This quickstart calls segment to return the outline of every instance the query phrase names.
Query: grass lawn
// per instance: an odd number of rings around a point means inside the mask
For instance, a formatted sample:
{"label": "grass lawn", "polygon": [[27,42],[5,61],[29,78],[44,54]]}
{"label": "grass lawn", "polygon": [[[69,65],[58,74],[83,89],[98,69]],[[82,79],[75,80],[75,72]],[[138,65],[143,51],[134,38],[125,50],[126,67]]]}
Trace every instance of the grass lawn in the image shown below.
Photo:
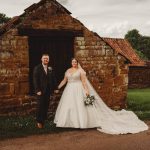
{"label": "grass lawn", "polygon": [[128,109],[134,111],[139,117],[140,118],[143,120],[150,120],[150,88],[146,88],[148,89],[130,89],[128,90],[127,101],[128,105]]}
{"label": "grass lawn", "polygon": [[36,127],[36,123],[35,118],[34,116],[21,116],[19,117],[0,117],[0,140],[7,138],[22,137],[30,135],[44,134],[60,132],[66,131],[70,131],[72,129],[62,128],[56,128],[55,124],[50,119],[45,122],[45,125],[43,129],[39,129]]}
{"label": "grass lawn", "polygon": [[[77,129],[58,128],[56,128],[55,124],[49,119],[45,124],[45,128],[43,129],[38,129],[36,128],[36,124],[35,117],[33,116],[27,116],[21,117],[0,117],[0,139],[12,138],[17,137],[21,137],[30,135],[43,134],[53,133],[66,131],[75,130]],[[150,89],[131,89],[129,90],[128,91],[127,101],[128,103],[128,109],[133,111],[143,120],[150,120]]]}

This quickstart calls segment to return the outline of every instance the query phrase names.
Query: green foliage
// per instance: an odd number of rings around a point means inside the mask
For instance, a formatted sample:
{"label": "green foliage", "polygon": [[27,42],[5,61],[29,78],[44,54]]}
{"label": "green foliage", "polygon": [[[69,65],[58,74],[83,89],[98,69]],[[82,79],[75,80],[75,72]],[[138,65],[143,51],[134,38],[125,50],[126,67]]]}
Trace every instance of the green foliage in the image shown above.
{"label": "green foliage", "polygon": [[140,45],[139,48],[143,54],[145,54],[148,59],[150,60],[150,37],[146,36],[142,36],[142,37],[139,44]]}
{"label": "green foliage", "polygon": [[126,39],[130,42],[132,47],[135,49],[139,48],[138,47],[138,44],[140,40],[141,36],[139,33],[139,31],[135,29],[132,30],[127,32],[126,36],[125,34],[125,39]]}
{"label": "green foliage", "polygon": [[133,29],[133,30],[128,31],[126,35],[125,34],[125,39],[127,39],[133,48],[134,50],[135,48],[135,50],[140,57],[141,58],[145,60],[149,59],[150,61],[150,37],[146,36],[142,36],[137,29]]}
{"label": "green foliage", "polygon": [[145,56],[142,52],[135,49],[134,48],[135,51],[141,59],[145,60],[149,60],[148,59],[146,56],[146,54]]}
{"label": "green foliage", "polygon": [[0,24],[3,24],[9,21],[11,18],[6,16],[5,14],[1,13],[0,14]]}

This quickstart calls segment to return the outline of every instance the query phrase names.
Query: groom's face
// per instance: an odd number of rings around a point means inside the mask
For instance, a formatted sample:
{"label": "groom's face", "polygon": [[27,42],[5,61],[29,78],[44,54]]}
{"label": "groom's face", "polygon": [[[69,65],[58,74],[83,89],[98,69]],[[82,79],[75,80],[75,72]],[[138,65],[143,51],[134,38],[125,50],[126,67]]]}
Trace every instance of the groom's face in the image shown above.
{"label": "groom's face", "polygon": [[42,64],[47,65],[48,65],[49,61],[49,56],[42,56],[42,60],[41,58],[42,62]]}

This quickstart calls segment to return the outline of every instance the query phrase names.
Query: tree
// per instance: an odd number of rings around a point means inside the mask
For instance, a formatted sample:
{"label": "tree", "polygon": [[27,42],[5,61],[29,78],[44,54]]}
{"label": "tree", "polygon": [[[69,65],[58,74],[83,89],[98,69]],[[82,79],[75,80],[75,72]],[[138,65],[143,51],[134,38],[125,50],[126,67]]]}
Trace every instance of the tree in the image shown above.
{"label": "tree", "polygon": [[146,55],[146,56],[150,61],[150,37],[146,36],[142,36],[140,43],[139,49],[140,49],[142,53]]}
{"label": "tree", "polygon": [[11,18],[6,16],[5,14],[1,13],[0,14],[0,25],[1,25],[9,21]]}
{"label": "tree", "polygon": [[139,43],[141,36],[139,33],[140,32],[136,29],[135,29],[128,31],[126,35],[125,34],[125,39],[127,39],[130,43],[134,49],[138,49]]}
{"label": "tree", "polygon": [[145,60],[149,60],[148,59],[142,52],[135,49],[134,48],[135,51],[141,59]]}
{"label": "tree", "polygon": [[127,39],[133,48],[134,50],[135,48],[135,50],[140,57],[141,58],[145,60],[149,59],[150,61],[150,37],[146,36],[142,36],[137,29],[133,29],[133,30],[128,31],[126,35],[125,34],[125,39]]}

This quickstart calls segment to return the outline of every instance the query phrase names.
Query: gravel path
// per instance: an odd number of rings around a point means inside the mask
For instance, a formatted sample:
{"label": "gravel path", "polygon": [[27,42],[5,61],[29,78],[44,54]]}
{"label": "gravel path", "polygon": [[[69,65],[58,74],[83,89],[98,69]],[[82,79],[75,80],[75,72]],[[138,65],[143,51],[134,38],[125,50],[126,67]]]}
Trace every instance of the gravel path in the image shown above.
{"label": "gravel path", "polygon": [[[64,132],[52,134],[31,136],[23,138],[10,139],[2,141],[0,141],[0,150],[150,150],[150,129],[147,131],[142,132],[137,134],[117,135],[113,135],[105,134],[100,132],[95,129],[88,129],[84,130],[79,130]],[[146,123],[150,126],[150,121]]]}

